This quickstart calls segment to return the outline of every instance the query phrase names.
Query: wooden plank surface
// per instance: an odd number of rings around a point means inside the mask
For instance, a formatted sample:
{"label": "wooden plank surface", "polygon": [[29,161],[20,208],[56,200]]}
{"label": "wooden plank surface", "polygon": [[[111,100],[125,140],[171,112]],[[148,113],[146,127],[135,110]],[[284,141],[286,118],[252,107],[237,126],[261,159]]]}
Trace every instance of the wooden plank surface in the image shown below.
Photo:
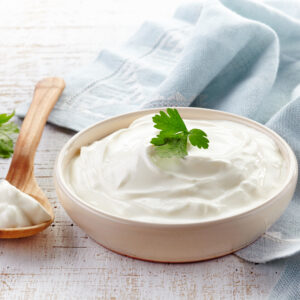
{"label": "wooden plank surface", "polygon": [[[52,179],[53,165],[59,150],[74,132],[47,125],[36,156],[35,169],[37,180],[53,205],[56,218],[54,225],[37,236],[20,240],[0,240],[0,299],[169,299],[265,299],[278,278],[283,265],[256,265],[245,262],[232,255],[207,262],[177,265],[142,262],[114,254],[98,245],[91,239],[70,220],[57,200]],[[163,18],[171,15],[179,1],[147,1],[122,0],[98,1],[22,0],[1,0],[0,8],[0,112],[12,111],[18,103],[31,98],[34,85],[40,79],[47,76],[62,76],[77,67],[86,63],[95,57],[100,49],[105,46],[114,47],[127,38],[144,20],[152,17]],[[8,168],[9,160],[0,160],[0,177],[4,178]]]}

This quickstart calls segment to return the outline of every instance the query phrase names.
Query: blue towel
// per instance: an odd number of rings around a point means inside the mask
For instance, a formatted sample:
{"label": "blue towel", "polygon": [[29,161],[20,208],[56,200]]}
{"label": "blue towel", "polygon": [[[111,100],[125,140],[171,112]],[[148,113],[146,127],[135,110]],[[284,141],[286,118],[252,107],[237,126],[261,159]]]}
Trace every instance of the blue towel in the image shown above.
{"label": "blue towel", "polygon": [[[146,22],[130,40],[117,50],[102,50],[95,61],[65,78],[67,86],[60,100],[50,116],[49,122],[75,130],[79,130],[95,122],[115,115],[148,107],[173,106],[189,106],[210,108],[227,111],[245,116],[265,124],[281,135],[292,147],[300,162],[300,3],[296,1],[263,1],[258,2],[247,0],[214,0],[183,5],[178,8],[173,18],[160,23]],[[256,242],[235,254],[246,260],[261,263],[285,257],[287,266],[271,295],[271,299],[300,299],[300,248],[300,188],[299,183],[295,196],[282,217]],[[23,104],[17,110],[18,116],[24,116],[29,104]]]}

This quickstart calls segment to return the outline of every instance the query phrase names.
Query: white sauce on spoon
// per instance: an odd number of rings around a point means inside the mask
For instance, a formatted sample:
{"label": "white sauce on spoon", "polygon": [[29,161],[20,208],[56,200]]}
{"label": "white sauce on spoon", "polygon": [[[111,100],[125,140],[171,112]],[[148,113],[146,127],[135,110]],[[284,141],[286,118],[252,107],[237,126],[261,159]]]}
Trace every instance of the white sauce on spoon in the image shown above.
{"label": "white sauce on spoon", "polygon": [[264,202],[281,189],[285,178],[287,167],[278,147],[274,141],[263,133],[239,123],[219,120],[184,120],[188,129],[199,128],[206,132],[211,144],[207,150],[188,145],[188,155],[184,159],[178,158],[161,158],[155,155],[154,147],[149,141],[159,132],[153,127],[152,116],[146,116],[133,122],[129,128],[118,130],[105,138],[81,149],[80,155],[76,156],[70,163],[66,170],[65,178],[72,191],[81,199],[95,208],[110,214],[124,218],[155,223],[188,223],[216,219],[236,214]]}
{"label": "white sauce on spoon", "polygon": [[49,221],[51,217],[42,205],[35,199],[19,190],[15,187],[5,180],[0,181],[0,228],[10,228],[25,227],[40,224],[44,222]]}

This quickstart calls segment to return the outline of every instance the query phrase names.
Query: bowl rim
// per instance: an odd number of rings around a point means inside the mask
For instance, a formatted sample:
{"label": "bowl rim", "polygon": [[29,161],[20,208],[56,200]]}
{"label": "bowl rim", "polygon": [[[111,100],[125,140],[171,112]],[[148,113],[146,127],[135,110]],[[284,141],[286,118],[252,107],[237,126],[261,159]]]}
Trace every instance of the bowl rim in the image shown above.
{"label": "bowl rim", "polygon": [[210,220],[185,223],[164,223],[144,221],[130,219],[108,213],[84,201],[73,192],[68,186],[64,179],[62,168],[62,163],[65,153],[73,142],[90,130],[103,124],[117,121],[118,119],[137,114],[137,118],[147,114],[156,113],[161,110],[164,110],[168,107],[159,107],[140,110],[118,115],[95,123],[78,132],[67,141],[62,148],[57,156],[54,168],[54,179],[56,183],[72,201],[91,212],[111,221],[139,226],[173,228],[208,226],[230,222],[234,219],[238,219],[257,212],[258,211],[267,207],[282,196],[288,188],[294,185],[296,186],[298,174],[298,165],[296,157],[293,151],[286,141],[281,136],[271,129],[262,124],[248,118],[242,116],[227,112],[211,109],[192,107],[174,107],[177,109],[183,111],[207,111],[232,118],[237,122],[255,129],[259,128],[266,134],[276,142],[276,144],[281,143],[283,147],[281,147],[281,152],[285,152],[284,156],[288,159],[289,163],[288,173],[281,189],[275,194],[263,202],[245,211],[232,215]]}

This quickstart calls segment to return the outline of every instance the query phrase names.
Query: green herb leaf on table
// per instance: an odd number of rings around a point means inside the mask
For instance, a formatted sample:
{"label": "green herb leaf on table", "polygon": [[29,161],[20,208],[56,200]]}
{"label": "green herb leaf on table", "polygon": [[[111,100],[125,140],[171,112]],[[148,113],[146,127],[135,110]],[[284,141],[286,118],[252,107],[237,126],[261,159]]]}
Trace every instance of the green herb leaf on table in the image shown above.
{"label": "green herb leaf on table", "polygon": [[160,130],[160,131],[156,137],[152,138],[151,142],[155,147],[156,153],[161,157],[166,158],[175,157],[179,157],[184,158],[187,154],[187,141],[188,139],[193,146],[197,146],[199,148],[207,149],[209,146],[209,141],[205,132],[200,129],[193,129],[189,131],[187,130],[186,126],[179,113],[176,109],[167,108],[167,113],[161,111],[153,117],[154,127]]}
{"label": "green herb leaf on table", "polygon": [[5,114],[7,113],[1,114],[0,115],[0,124],[2,124],[8,122],[15,114],[14,110],[11,114]]}
{"label": "green herb leaf on table", "polygon": [[15,136],[19,131],[17,124],[13,123],[15,122],[6,123],[14,116],[15,112],[14,112],[10,114],[0,114],[0,157],[3,158],[7,158],[11,157],[13,153],[14,141]]}

